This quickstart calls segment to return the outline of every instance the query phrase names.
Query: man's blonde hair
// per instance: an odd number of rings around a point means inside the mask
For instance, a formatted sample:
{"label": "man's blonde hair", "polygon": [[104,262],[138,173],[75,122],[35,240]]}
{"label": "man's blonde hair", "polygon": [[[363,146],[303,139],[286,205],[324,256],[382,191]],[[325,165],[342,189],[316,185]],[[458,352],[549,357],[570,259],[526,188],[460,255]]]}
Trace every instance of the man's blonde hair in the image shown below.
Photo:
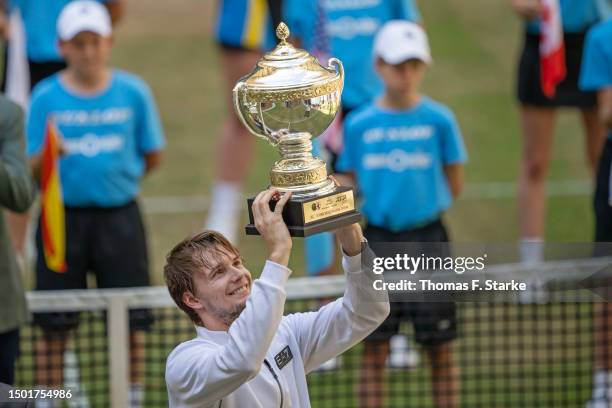
{"label": "man's blonde hair", "polygon": [[194,274],[203,273],[203,269],[211,269],[216,266],[216,262],[223,254],[224,250],[239,257],[239,251],[221,234],[215,231],[207,230],[183,240],[172,249],[166,257],[166,264],[164,268],[164,278],[171,296],[178,307],[184,311],[196,325],[204,326],[196,311],[183,303],[183,295],[187,292],[194,294]]}

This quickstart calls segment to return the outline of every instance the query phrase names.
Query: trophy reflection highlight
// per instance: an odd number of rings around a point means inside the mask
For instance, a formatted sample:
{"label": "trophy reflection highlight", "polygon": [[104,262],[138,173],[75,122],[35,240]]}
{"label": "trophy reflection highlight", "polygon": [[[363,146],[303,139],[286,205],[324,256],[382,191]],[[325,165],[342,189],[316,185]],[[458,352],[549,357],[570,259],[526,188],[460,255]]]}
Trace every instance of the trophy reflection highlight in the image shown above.
{"label": "trophy reflection highlight", "polygon": [[[234,107],[240,119],[250,132],[265,140],[278,149],[281,159],[275,162],[270,172],[271,186],[282,192],[292,192],[292,197],[282,213],[292,236],[306,236],[333,229],[359,221],[362,216],[356,211],[353,190],[347,187],[339,187],[328,177],[325,162],[312,156],[312,139],[320,135],[330,126],[339,110],[344,79],[342,63],[337,58],[331,58],[327,67],[321,66],[315,57],[305,51],[294,47],[288,43],[289,29],[284,23],[280,23],[276,31],[280,41],[275,49],[264,55],[250,74],[242,78],[236,85],[233,91]],[[245,226],[247,234],[258,234],[253,222],[251,208],[253,197],[248,200],[250,225]]]}

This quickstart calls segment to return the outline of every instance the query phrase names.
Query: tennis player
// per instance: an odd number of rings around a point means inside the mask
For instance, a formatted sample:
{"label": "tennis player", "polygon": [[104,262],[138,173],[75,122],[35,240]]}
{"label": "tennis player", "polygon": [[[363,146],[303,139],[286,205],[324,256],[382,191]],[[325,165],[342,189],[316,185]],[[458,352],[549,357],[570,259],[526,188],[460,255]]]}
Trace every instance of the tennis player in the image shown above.
{"label": "tennis player", "polygon": [[168,254],[164,274],[170,293],[177,305],[186,312],[196,326],[197,337],[176,347],[167,358],[166,377],[170,407],[266,407],[310,407],[306,375],[324,362],[352,347],[376,328],[389,314],[388,295],[373,289],[371,268],[364,267],[372,254],[366,247],[360,226],[356,224],[336,230],[343,252],[343,266],[348,280],[344,296],[314,312],[283,315],[286,296],[285,286],[291,271],[287,267],[293,243],[280,213],[291,195],[285,194],[279,199],[274,210],[270,210],[270,201],[280,197],[276,189],[269,189],[258,194],[253,205],[255,224],[267,245],[268,256],[259,279],[253,280],[251,274],[244,266],[237,250],[225,237],[215,231],[206,231],[182,241]]}

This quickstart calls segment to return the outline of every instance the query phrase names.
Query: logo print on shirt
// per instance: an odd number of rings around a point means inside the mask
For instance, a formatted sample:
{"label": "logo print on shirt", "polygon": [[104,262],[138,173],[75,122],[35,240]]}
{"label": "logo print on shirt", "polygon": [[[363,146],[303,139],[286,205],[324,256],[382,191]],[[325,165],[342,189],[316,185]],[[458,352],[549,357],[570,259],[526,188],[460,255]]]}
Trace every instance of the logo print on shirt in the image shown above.
{"label": "logo print on shirt", "polygon": [[274,359],[278,368],[281,369],[290,362],[293,358],[293,356],[291,351],[288,345],[285,348],[275,356]]}
{"label": "logo print on shirt", "polygon": [[430,154],[419,152],[409,153],[399,149],[395,149],[387,154],[383,153],[379,154],[366,154],[363,159],[363,164],[366,169],[377,169],[386,168],[394,172],[402,172],[407,169],[425,169],[431,167],[433,160]]}
{"label": "logo print on shirt", "polygon": [[337,37],[345,40],[349,40],[357,36],[370,36],[375,34],[380,26],[381,25],[378,19],[367,17],[359,18],[343,17],[334,21],[330,21],[327,26],[328,34],[333,37]]}
{"label": "logo print on shirt", "polygon": [[121,150],[124,145],[124,140],[120,135],[112,134],[100,136],[91,133],[87,133],[80,138],[74,139],[67,139],[64,141],[68,154],[80,154],[86,157],[93,157],[98,155],[101,153],[109,153]]}

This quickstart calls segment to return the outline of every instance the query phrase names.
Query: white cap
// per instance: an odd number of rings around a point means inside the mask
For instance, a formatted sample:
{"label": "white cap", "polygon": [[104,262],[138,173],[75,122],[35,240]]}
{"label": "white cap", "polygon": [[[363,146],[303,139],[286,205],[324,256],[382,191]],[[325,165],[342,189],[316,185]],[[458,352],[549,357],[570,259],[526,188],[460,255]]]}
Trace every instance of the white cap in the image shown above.
{"label": "white cap", "polygon": [[394,20],[386,23],[379,31],[375,39],[374,48],[374,57],[379,57],[389,64],[395,65],[410,59],[418,59],[428,64],[432,62],[430,49],[426,33],[419,25],[403,20]]}
{"label": "white cap", "polygon": [[79,0],[68,3],[63,9],[58,19],[57,26],[58,37],[64,41],[68,41],[81,32],[87,31],[96,33],[103,37],[109,37],[112,33],[112,28],[110,16],[105,6],[98,2],[89,0]]}

